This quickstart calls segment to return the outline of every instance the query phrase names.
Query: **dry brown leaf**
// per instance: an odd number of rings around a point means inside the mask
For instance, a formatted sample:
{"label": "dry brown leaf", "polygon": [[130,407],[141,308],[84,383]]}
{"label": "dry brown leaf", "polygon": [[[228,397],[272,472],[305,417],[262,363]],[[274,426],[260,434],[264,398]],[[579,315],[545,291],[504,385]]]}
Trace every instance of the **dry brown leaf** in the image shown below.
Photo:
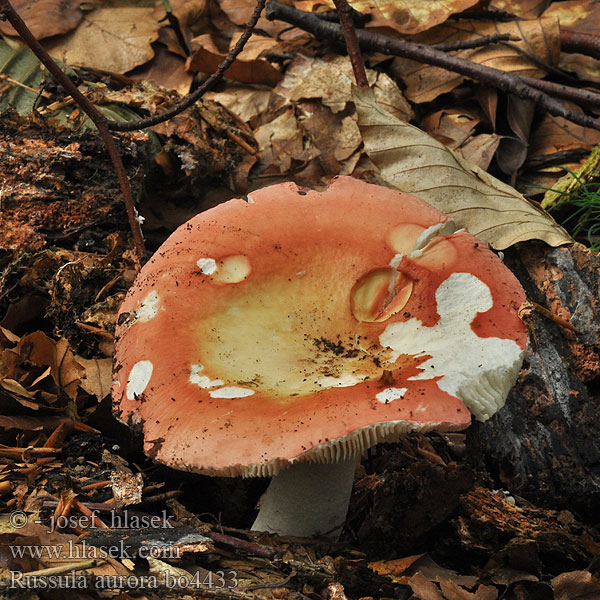
{"label": "dry brown leaf", "polygon": [[[452,55],[483,65],[519,75],[534,77],[542,77],[546,72],[525,55],[533,56],[535,60],[553,66],[559,64],[560,46],[558,20],[553,18],[545,18],[532,21],[518,21],[502,23],[463,20],[439,26],[432,30],[415,37],[413,41],[429,45],[453,43],[470,40],[498,33],[509,33],[520,38],[519,42],[486,45],[482,47],[456,51]],[[406,83],[405,96],[416,103],[429,102],[444,93],[449,92],[463,82],[465,77],[438,67],[428,65],[408,59],[396,58],[393,65],[393,72]]]}
{"label": "dry brown leaf", "polygon": [[204,95],[204,98],[215,101],[224,106],[253,128],[258,125],[258,116],[264,114],[267,110],[271,98],[273,94],[272,90],[260,89],[233,84],[229,84],[223,92],[209,92]]}
{"label": "dry brown leaf", "polygon": [[112,361],[110,358],[94,359],[87,359],[77,356],[75,360],[82,366],[84,370],[80,386],[88,393],[96,397],[100,401],[109,395],[112,384]]}
{"label": "dry brown leaf", "polygon": [[596,35],[600,26],[600,6],[596,0],[567,0],[560,2],[552,2],[544,12],[542,17],[549,17],[559,19],[561,27],[581,33],[585,33]]}
{"label": "dry brown leaf", "polygon": [[500,136],[496,134],[481,134],[471,137],[461,146],[455,150],[457,154],[465,160],[477,166],[484,171],[487,170],[498,147],[500,142]]}
{"label": "dry brown leaf", "polygon": [[439,590],[438,586],[425,577],[422,573],[418,572],[408,580],[408,584],[412,590],[415,598],[422,600],[443,600],[443,597]]}
{"label": "dry brown leaf", "polygon": [[50,366],[51,374],[56,386],[72,399],[76,398],[82,375],[83,369],[74,356],[66,339],[62,338],[56,341],[46,336],[41,330],[22,337],[13,351],[23,359],[28,360],[39,366]]}
{"label": "dry brown leaf", "polygon": [[[262,60],[254,60],[248,61],[236,60],[227,71],[224,78],[243,83],[247,83],[262,84],[271,86],[275,85],[280,81],[282,77],[279,71],[272,66],[268,61]],[[186,71],[193,72],[213,73],[224,60],[225,55],[216,55],[202,48],[195,52],[186,62]]]}
{"label": "dry brown leaf", "polygon": [[460,586],[451,579],[444,577],[438,579],[443,595],[448,600],[476,600],[475,594],[469,592]]}
{"label": "dry brown leaf", "polygon": [[210,33],[203,33],[191,39],[190,45],[191,51],[194,52],[202,48],[214,54],[223,54],[227,49],[222,40]]}
{"label": "dry brown leaf", "polygon": [[[300,55],[295,58],[286,71],[285,77],[275,89],[274,92],[293,101],[316,98],[321,99],[322,103],[335,113],[344,110],[348,102],[352,101],[351,89],[354,81],[354,77],[350,61],[347,57],[332,55],[321,58],[310,58]],[[388,111],[405,120],[409,120],[413,115],[412,109],[394,82],[386,75],[367,69],[367,75],[370,85],[374,86],[376,98]]]}
{"label": "dry brown leaf", "polygon": [[480,118],[472,112],[459,109],[444,109],[432,114],[425,118],[422,124],[424,131],[441,141],[450,148],[455,149],[465,143],[467,139],[471,136],[474,129],[480,121]]}
{"label": "dry brown leaf", "polygon": [[456,584],[468,587],[472,587],[477,584],[478,578],[474,576],[461,575],[453,571],[440,566],[427,554],[420,554],[407,557],[401,559],[387,560],[369,563],[369,568],[381,575],[390,577],[394,582],[409,586],[413,577],[418,573],[427,580],[432,581],[438,581],[442,578],[450,579]]}
{"label": "dry brown leaf", "polygon": [[596,58],[576,53],[562,53],[560,60],[559,67],[565,71],[574,73],[581,79],[600,83],[600,66],[599,62]]}
{"label": "dry brown leaf", "polygon": [[40,417],[26,416],[0,416],[0,427],[6,430],[15,429],[30,431],[37,431],[45,429],[49,429],[53,430],[63,423],[67,424],[72,422],[71,419],[65,416],[44,416]]}
{"label": "dry brown leaf", "polygon": [[125,6],[127,7],[102,7],[87,13],[79,27],[71,33],[47,44],[46,48],[51,55],[70,65],[90,67],[117,73],[124,73],[154,58],[154,52],[151,43],[157,39],[160,25],[153,15],[151,7]]}
{"label": "dry brown leaf", "polygon": [[500,170],[511,178],[510,182],[514,185],[518,171],[524,163],[528,153],[530,129],[533,121],[535,110],[535,102],[521,99],[511,94],[507,98],[507,118],[511,134],[502,137],[495,157]]}
{"label": "dry brown leaf", "polygon": [[12,379],[6,378],[0,381],[0,385],[2,388],[19,396],[33,400],[35,399],[35,393],[30,392],[26,389],[18,382]]}
{"label": "dry brown leaf", "polygon": [[134,473],[129,469],[125,467],[118,467],[110,473],[110,477],[113,494],[117,506],[121,507],[125,505],[138,504],[142,501],[142,492],[144,484],[143,475],[140,473]]}
{"label": "dry brown leaf", "polygon": [[380,575],[392,577],[396,582],[398,577],[402,576],[413,565],[418,563],[420,559],[421,559],[427,556],[424,554],[419,554],[398,559],[388,560],[383,560],[369,563],[369,568]]}
{"label": "dry brown leaf", "polygon": [[[260,35],[255,33],[246,43],[242,51],[238,56],[239,59],[247,61],[258,59],[260,55],[273,49],[281,45],[276,39]],[[229,48],[230,52],[238,42],[243,32],[238,32],[231,39]]]}
{"label": "dry brown leaf", "polygon": [[[255,8],[255,3],[247,0],[219,0],[220,9],[225,12],[230,20],[237,25],[244,26],[250,19]],[[270,21],[264,17],[264,10],[257,24],[256,29],[263,31],[272,36],[275,37],[285,29],[290,29],[289,24],[279,20]],[[299,28],[293,28],[283,36],[289,38],[304,34]]]}
{"label": "dry brown leaf", "polygon": [[[254,42],[237,57],[225,74],[225,78],[243,83],[262,84],[273,86],[277,84],[282,78],[281,72],[266,60],[258,57],[262,52],[278,44],[277,40],[260,36],[252,36]],[[214,45],[204,46],[199,38],[195,38],[194,43],[195,50],[186,63],[186,70],[193,72],[213,73],[226,58],[226,54],[215,52]],[[232,39],[232,47],[236,43],[238,36]]]}
{"label": "dry brown leaf", "polygon": [[489,585],[479,584],[476,590],[475,596],[477,600],[497,600],[499,592],[497,587]]}
{"label": "dry brown leaf", "polygon": [[[178,20],[180,29],[188,46],[197,33],[201,31],[207,31],[213,28],[212,18],[218,9],[210,0],[170,0],[170,6],[173,14]],[[186,54],[174,30],[165,19],[165,4],[161,2],[156,4],[153,10],[153,14],[156,20],[161,22],[162,26],[159,31],[159,42],[165,45],[171,52],[180,56],[185,59]]]}
{"label": "dry brown leaf", "polygon": [[520,241],[532,239],[540,239],[553,246],[571,242],[569,235],[544,212],[526,201],[517,191],[455,155],[452,151],[419,129],[398,119],[378,106],[371,90],[354,88],[354,100],[359,118],[359,125],[367,153],[380,170],[384,180],[401,191],[417,195],[451,217],[459,227],[464,227],[497,249],[503,249]]}
{"label": "dry brown leaf", "polygon": [[[33,2],[29,0],[13,0],[12,4],[33,34],[39,40],[52,36],[64,34],[77,27],[83,18],[84,13],[80,9],[81,4],[89,4],[89,0],[45,0]],[[16,32],[7,21],[0,21],[0,33],[10,36],[18,36]]]}
{"label": "dry brown leaf", "polygon": [[552,579],[551,583],[554,590],[554,598],[557,600],[575,600],[580,598],[588,600],[597,599],[600,595],[600,580],[595,576],[587,571],[573,571],[563,573]]}
{"label": "dry brown leaf", "polygon": [[[579,33],[584,33],[596,36],[600,26],[600,4],[594,0],[568,0],[564,2],[552,2],[543,14],[544,17],[550,17],[559,19],[561,28],[567,29]],[[587,79],[600,82],[600,69],[596,58],[576,53],[561,53],[559,66],[564,70],[575,73],[582,79]]]}
{"label": "dry brown leaf", "polygon": [[[368,26],[379,27],[391,27],[403,34],[410,35],[424,31],[444,22],[452,15],[466,10],[477,4],[478,0],[430,0],[426,3],[421,0],[349,0],[350,5],[359,12],[370,15],[371,19]],[[297,0],[295,4],[296,8],[312,12],[316,10],[335,10],[335,3],[331,0]]]}
{"label": "dry brown leaf", "polygon": [[165,88],[175,90],[183,96],[189,92],[191,84],[193,80],[193,74],[185,71],[185,60],[179,56],[169,51],[161,44],[155,44],[155,59],[135,69],[129,76],[136,81],[150,81],[155,84]]}
{"label": "dry brown leaf", "polygon": [[18,336],[11,331],[5,327],[0,327],[0,344],[4,347],[7,342],[12,343],[16,343],[20,340],[20,336]]}
{"label": "dry brown leaf", "polygon": [[[590,128],[585,128],[560,117],[547,114],[534,131],[530,139],[530,156],[543,156],[578,148],[582,148],[591,151],[594,146],[600,143],[600,132]],[[570,109],[580,112],[579,108],[571,104]]]}
{"label": "dry brown leaf", "polygon": [[547,6],[548,4],[548,0],[492,0],[488,8],[510,13],[521,18],[526,18],[531,19],[539,17]]}
{"label": "dry brown leaf", "polygon": [[314,100],[299,103],[297,110],[302,128],[308,135],[310,140],[319,151],[318,159],[324,170],[330,177],[340,173],[342,169],[340,163],[350,157],[357,150],[361,143],[361,136],[355,119],[349,116],[343,117],[338,113],[332,115],[331,110]]}
{"label": "dry brown leaf", "polygon": [[478,84],[474,86],[474,93],[476,98],[488,121],[491,127],[495,132],[496,126],[496,121],[498,98],[498,92],[494,87]]}
{"label": "dry brown leaf", "polygon": [[270,122],[258,128],[255,132],[255,138],[259,145],[260,160],[267,167],[264,174],[278,174],[288,172],[293,159],[304,163],[318,155],[316,148],[304,148],[303,137],[292,108],[288,108],[279,116]]}

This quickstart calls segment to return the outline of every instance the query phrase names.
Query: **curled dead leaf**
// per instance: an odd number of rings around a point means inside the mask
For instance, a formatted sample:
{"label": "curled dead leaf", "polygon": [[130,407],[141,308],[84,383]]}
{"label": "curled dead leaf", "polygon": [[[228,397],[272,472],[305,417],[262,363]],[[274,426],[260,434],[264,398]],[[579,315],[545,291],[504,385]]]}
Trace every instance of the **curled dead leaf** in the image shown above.
{"label": "curled dead leaf", "polygon": [[504,249],[518,242],[533,239],[540,239],[553,246],[569,243],[571,239],[564,229],[555,223],[547,213],[529,202],[516,190],[459,157],[445,146],[417,128],[396,118],[378,105],[371,90],[353,88],[354,100],[359,119],[359,125],[367,153],[379,169],[384,180],[401,191],[417,195],[451,217],[459,227],[464,227],[496,249]]}
{"label": "curled dead leaf", "polygon": [[[233,63],[226,73],[225,78],[243,83],[262,84],[273,86],[277,84],[282,78],[280,71],[263,58],[259,58],[259,54],[264,50],[268,49],[277,44],[275,39],[258,36],[258,38],[250,38],[253,43],[248,50],[244,50]],[[211,73],[216,71],[218,67],[226,58],[225,54],[217,53],[211,47],[199,46],[189,58],[186,63],[186,71],[191,72]],[[232,40],[231,46],[233,47],[239,36]]]}
{"label": "curled dead leaf", "polygon": [[23,337],[12,352],[18,354],[23,360],[27,360],[39,366],[50,366],[50,373],[57,388],[63,392],[72,399],[76,398],[83,373],[83,368],[77,361],[66,339],[53,340],[39,330]]}

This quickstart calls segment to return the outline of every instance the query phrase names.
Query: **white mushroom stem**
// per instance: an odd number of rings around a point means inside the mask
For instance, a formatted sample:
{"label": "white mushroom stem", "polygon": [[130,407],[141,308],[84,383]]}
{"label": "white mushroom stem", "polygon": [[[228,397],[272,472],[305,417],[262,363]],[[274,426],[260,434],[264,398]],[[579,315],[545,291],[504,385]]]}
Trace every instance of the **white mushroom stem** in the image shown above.
{"label": "white mushroom stem", "polygon": [[269,532],[287,536],[308,537],[316,535],[339,536],[347,513],[354,478],[356,463],[355,457],[351,457],[332,464],[308,463],[298,463],[274,476],[261,501],[259,513],[252,527],[253,530]]}

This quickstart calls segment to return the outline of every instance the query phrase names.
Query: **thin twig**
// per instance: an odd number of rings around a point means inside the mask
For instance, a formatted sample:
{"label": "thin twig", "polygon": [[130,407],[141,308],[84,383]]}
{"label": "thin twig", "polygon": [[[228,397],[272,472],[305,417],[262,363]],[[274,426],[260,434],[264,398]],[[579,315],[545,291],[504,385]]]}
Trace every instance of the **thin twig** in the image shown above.
{"label": "thin twig", "polygon": [[289,583],[292,578],[296,576],[296,572],[292,571],[288,576],[281,580],[273,582],[268,582],[257,584],[252,584],[244,587],[242,591],[251,591],[259,589],[270,589],[282,587]]}
{"label": "thin twig", "polygon": [[594,35],[576,32],[560,28],[560,42],[561,50],[568,53],[579,53],[596,58],[600,58],[600,38]]}
{"label": "thin twig", "polygon": [[363,88],[369,87],[364,64],[361,54],[356,31],[353,23],[350,6],[346,0],[334,0],[343,32],[347,50],[352,66],[357,86]]}
{"label": "thin twig", "polygon": [[580,89],[544,80],[523,76],[519,77],[532,87],[534,87],[550,95],[577,103],[585,104],[587,106],[600,108],[600,93],[594,92],[584,89]]}
{"label": "thin twig", "polygon": [[61,70],[35,37],[13,7],[9,0],[0,0],[0,17],[9,21],[18,34],[41,62],[58,82],[73,98],[84,111],[96,126],[105,144],[116,172],[125,203],[130,226],[132,231],[137,257],[142,264],[147,257],[140,225],[134,203],[130,185],[116,144],[107,127],[108,121],[78,89],[65,73]]}
{"label": "thin twig", "polygon": [[480,37],[472,40],[468,40],[445,44],[435,44],[432,47],[439,51],[446,52],[476,48],[501,42],[512,41],[519,41],[522,39],[510,33],[505,33],[501,34],[494,34]]}
{"label": "thin twig", "polygon": [[214,541],[219,544],[234,548],[235,550],[239,550],[251,555],[272,559],[284,553],[283,549],[271,546],[268,546],[218,532],[211,531],[206,534]]}
{"label": "thin twig", "polygon": [[[543,92],[530,86],[521,78],[511,73],[474,63],[464,59],[446,54],[431,47],[413,43],[400,39],[390,38],[377,33],[360,31],[356,32],[360,46],[363,50],[376,51],[391,55],[405,57],[449,70],[478,81],[492,85],[504,92],[513,94],[520,98],[533,101],[550,114],[562,117],[581,126],[600,130],[600,121],[587,115],[569,109]],[[285,21],[311,33],[318,38],[339,41],[344,37],[340,25],[323,21],[311,14],[284,5],[274,0],[268,4],[266,17],[272,20],[277,19]]]}
{"label": "thin twig", "polygon": [[228,68],[232,65],[236,58],[242,51],[247,41],[251,36],[267,0],[258,0],[255,10],[243,33],[234,47],[212,75],[200,86],[192,93],[168,110],[158,115],[136,121],[122,122],[116,122],[112,121],[108,123],[108,128],[114,131],[129,131],[146,128],[168,120],[173,117],[182,112],[193,104],[208,91],[212,89],[223,77]]}
{"label": "thin twig", "polygon": [[517,20],[516,15],[507,11],[492,9],[494,10],[482,10],[464,11],[450,16],[450,20],[456,20],[454,21],[465,20],[490,21],[495,22],[509,22]]}
{"label": "thin twig", "polygon": [[54,455],[60,453],[61,448],[37,447],[11,447],[0,445],[0,456],[3,457],[12,458],[18,460],[23,459],[25,455],[38,456],[45,456]]}
{"label": "thin twig", "polygon": [[173,490],[150,496],[144,497],[142,502],[140,502],[141,505],[145,505],[160,502],[167,500],[176,498],[180,496],[183,492],[179,490]]}
{"label": "thin twig", "polygon": [[86,507],[84,503],[81,502],[76,498],[73,503],[78,510],[86,517],[90,520],[90,528],[97,528],[108,529],[108,525],[105,524],[100,518],[95,515],[93,511]]}

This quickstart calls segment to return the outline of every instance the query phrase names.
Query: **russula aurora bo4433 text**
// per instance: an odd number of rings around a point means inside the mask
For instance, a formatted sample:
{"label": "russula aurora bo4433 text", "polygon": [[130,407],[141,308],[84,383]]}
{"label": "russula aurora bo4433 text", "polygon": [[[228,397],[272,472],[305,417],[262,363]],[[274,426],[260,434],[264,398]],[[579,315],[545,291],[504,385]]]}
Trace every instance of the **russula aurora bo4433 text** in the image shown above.
{"label": "russula aurora bo4433 text", "polygon": [[526,296],[517,280],[488,247],[464,230],[456,231],[449,218],[416,197],[342,176],[322,192],[302,190],[290,182],[252,192],[246,200],[234,199],[199,215],[180,227],[145,265],[124,302],[118,320],[113,400],[118,418],[143,430],[145,450],[152,458],[174,468],[221,476],[273,476],[254,528],[295,536],[331,532],[343,524],[353,480],[355,457],[378,442],[395,440],[407,431],[460,430],[468,426],[472,415],[485,421],[502,406],[520,368],[527,341],[526,329],[516,313]]}

